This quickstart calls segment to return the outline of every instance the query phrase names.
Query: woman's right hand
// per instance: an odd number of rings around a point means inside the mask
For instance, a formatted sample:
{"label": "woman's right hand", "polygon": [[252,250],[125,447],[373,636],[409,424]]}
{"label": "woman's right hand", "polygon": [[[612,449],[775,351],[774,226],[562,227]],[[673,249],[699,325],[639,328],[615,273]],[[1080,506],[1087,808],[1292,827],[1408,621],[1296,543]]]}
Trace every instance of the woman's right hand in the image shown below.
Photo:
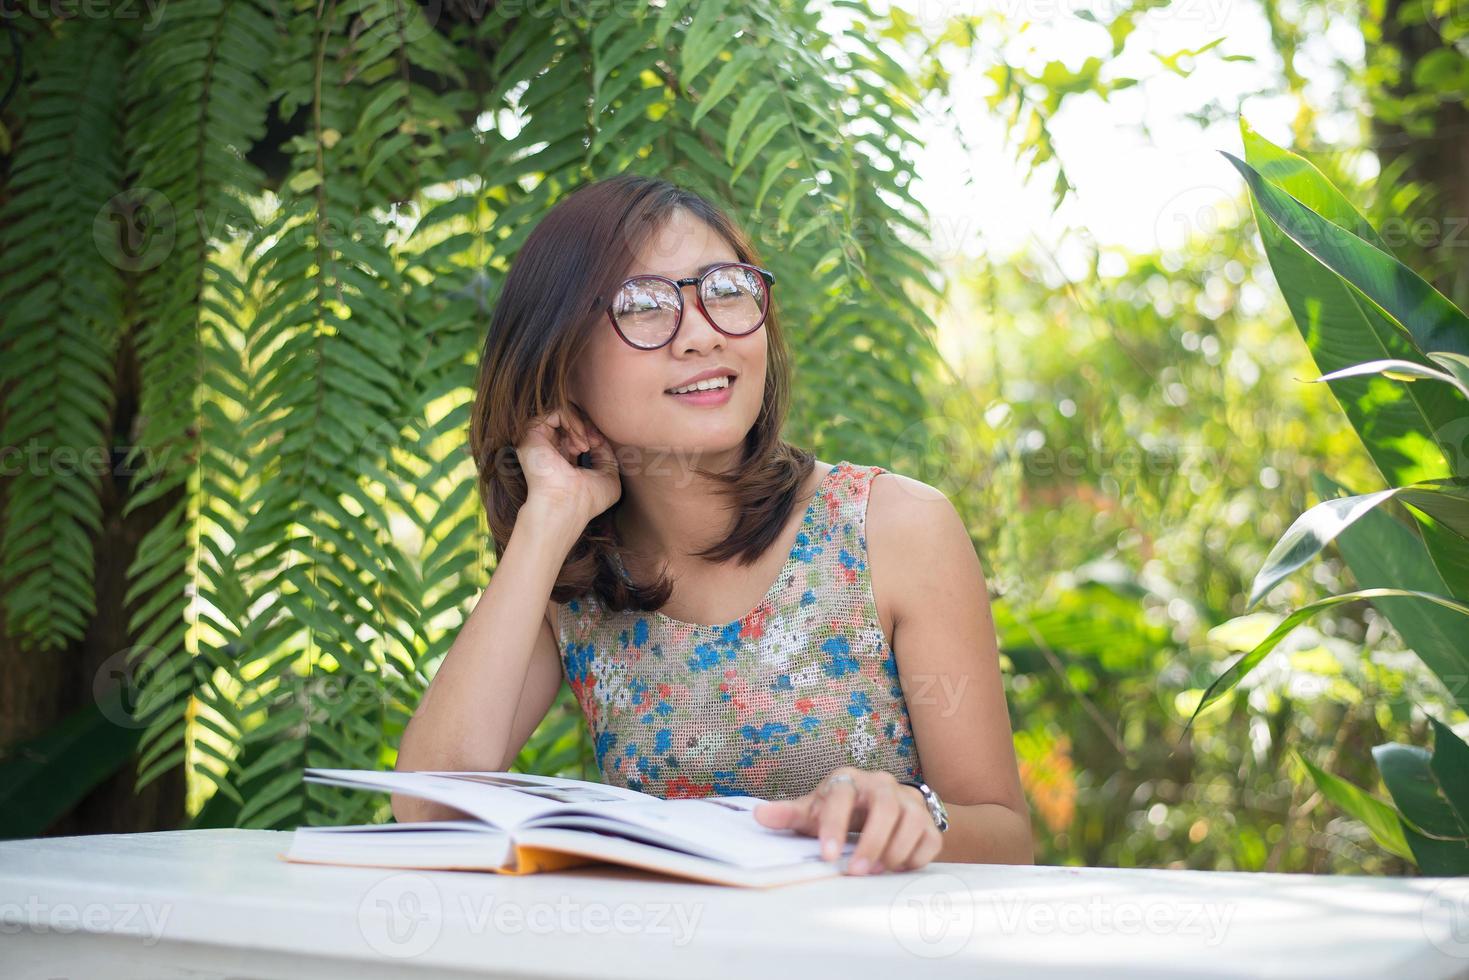
{"label": "woman's right hand", "polygon": [[[613,505],[620,497],[622,488],[618,461],[606,438],[583,412],[573,407],[552,412],[534,419],[521,442],[514,447],[527,483],[527,506],[534,504],[555,516],[575,523],[574,532],[578,535],[590,521]],[[591,453],[591,467],[579,467],[575,461],[582,452]]]}

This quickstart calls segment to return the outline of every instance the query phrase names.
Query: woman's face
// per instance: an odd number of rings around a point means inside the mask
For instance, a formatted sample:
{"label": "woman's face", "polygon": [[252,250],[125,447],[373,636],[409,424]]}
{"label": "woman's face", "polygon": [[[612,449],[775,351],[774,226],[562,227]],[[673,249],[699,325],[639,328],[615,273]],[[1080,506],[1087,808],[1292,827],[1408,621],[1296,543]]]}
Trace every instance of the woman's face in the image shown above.
{"label": "woman's face", "polygon": [[[571,371],[572,396],[609,441],[621,465],[679,469],[686,466],[717,468],[722,454],[738,451],[761,410],[767,363],[767,335],[765,325],[739,338],[720,333],[698,309],[695,286],[682,287],[683,317],[673,341],[655,350],[637,350],[621,339],[604,312],[593,322],[593,339]],[[626,276],[656,274],[675,280],[698,275],[707,264],[739,260],[729,245],[711,228],[682,208],[675,211],[640,253]],[[714,369],[726,369],[735,377],[723,404],[703,404],[668,393],[692,377]],[[673,460],[647,454],[673,452]]]}

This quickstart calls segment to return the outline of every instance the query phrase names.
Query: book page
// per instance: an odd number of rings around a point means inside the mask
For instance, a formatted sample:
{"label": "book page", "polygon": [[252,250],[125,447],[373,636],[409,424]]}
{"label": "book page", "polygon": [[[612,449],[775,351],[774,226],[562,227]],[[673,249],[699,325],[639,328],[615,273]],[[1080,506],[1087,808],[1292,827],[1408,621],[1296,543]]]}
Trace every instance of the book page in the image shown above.
{"label": "book page", "polygon": [[420,772],[374,771],[307,767],[302,778],[309,781],[349,788],[371,789],[420,797],[459,809],[493,827],[510,829],[538,816],[592,806],[592,813],[606,813],[606,808],[664,803],[659,798],[632,790],[581,780],[503,772],[442,771]]}
{"label": "book page", "polygon": [[765,800],[744,796],[668,800],[624,788],[573,779],[500,772],[439,771],[390,772],[307,768],[305,779],[332,785],[409,794],[454,807],[491,826],[513,832],[518,828],[557,828],[617,834],[636,841],[668,847],[743,868],[765,868],[820,858],[817,838],[759,825],[751,811]]}
{"label": "book page", "polygon": [[820,840],[791,831],[768,828],[758,823],[751,811],[764,800],[744,796],[691,799],[658,800],[655,806],[637,804],[618,808],[613,812],[582,809],[540,815],[527,821],[522,827],[577,829],[614,833],[647,843],[659,844],[745,868],[772,867],[820,859]]}
{"label": "book page", "polygon": [[482,821],[476,820],[448,820],[403,822],[345,825],[301,825],[294,829],[298,832],[312,834],[343,834],[366,833],[378,834],[405,833],[416,831],[470,831],[483,833],[492,830]]}
{"label": "book page", "polygon": [[419,869],[498,870],[510,860],[513,846],[508,834],[488,827],[477,821],[426,821],[400,825],[383,824],[342,827],[298,827],[293,834],[289,848],[281,857],[294,862]]}
{"label": "book page", "polygon": [[[617,837],[558,828],[532,828],[523,830],[517,836],[517,844],[545,851],[573,854],[698,881],[749,887],[767,887],[840,876],[845,870],[845,861],[828,862],[817,859],[767,867],[742,867]],[[845,851],[849,856],[855,844]]]}

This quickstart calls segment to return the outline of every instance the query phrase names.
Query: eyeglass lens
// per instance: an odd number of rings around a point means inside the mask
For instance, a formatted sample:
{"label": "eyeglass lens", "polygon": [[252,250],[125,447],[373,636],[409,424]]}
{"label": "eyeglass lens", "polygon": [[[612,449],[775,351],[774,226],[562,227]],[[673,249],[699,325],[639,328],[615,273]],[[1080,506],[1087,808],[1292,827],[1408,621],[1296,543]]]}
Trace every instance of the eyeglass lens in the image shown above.
{"label": "eyeglass lens", "polygon": [[[625,282],[613,299],[612,312],[620,330],[629,341],[637,346],[656,347],[667,341],[677,327],[681,296],[670,282],[653,278],[634,278]],[[710,270],[700,283],[700,296],[710,317],[718,328],[729,334],[737,335],[751,332],[761,324],[766,304],[766,287],[761,275],[754,270],[738,266],[721,266]]]}

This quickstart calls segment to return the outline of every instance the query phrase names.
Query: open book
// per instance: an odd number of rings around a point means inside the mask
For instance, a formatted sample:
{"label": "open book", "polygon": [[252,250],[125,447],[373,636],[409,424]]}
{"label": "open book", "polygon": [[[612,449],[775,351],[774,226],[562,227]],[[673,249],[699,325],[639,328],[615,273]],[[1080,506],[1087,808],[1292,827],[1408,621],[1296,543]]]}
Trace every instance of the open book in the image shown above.
{"label": "open book", "polygon": [[694,799],[665,799],[632,790],[583,780],[503,772],[420,771],[409,772],[306,768],[305,780],[341,787],[403,794],[437,802],[464,812],[464,819],[343,826],[303,826],[295,829],[289,850],[277,856],[292,862],[421,869],[475,870],[509,874],[527,874],[601,862],[625,865],[710,883],[749,887],[766,887],[841,875],[858,837],[851,832],[837,861],[823,861],[817,838],[759,825],[751,811],[765,800],[747,796],[722,796]]}

